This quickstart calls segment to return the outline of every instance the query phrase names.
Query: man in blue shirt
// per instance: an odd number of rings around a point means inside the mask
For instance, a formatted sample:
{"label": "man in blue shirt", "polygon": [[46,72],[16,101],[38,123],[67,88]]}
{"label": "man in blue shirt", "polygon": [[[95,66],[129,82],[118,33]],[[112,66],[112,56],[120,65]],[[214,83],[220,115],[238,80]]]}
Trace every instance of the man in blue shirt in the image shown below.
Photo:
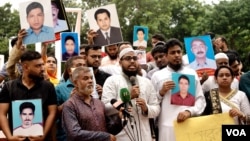
{"label": "man in blue shirt", "polygon": [[26,11],[27,17],[27,21],[30,27],[27,31],[27,35],[24,39],[24,44],[30,44],[38,42],[43,42],[47,41],[54,40],[55,36],[54,35],[54,31],[53,27],[49,27],[42,24],[44,24],[44,11],[43,7],[40,3],[36,2],[32,2],[27,6]]}

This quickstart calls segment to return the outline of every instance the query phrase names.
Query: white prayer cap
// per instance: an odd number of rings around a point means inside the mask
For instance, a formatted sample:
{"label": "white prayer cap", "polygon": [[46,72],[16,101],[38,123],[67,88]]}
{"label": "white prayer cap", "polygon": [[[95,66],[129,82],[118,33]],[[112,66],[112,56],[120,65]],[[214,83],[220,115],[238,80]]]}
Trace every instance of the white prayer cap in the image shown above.
{"label": "white prayer cap", "polygon": [[217,53],[215,56],[215,60],[220,59],[227,59],[228,61],[228,56],[224,53]]}
{"label": "white prayer cap", "polygon": [[132,48],[124,48],[119,54],[119,59],[121,59],[126,53],[131,52],[135,53],[135,50]]}

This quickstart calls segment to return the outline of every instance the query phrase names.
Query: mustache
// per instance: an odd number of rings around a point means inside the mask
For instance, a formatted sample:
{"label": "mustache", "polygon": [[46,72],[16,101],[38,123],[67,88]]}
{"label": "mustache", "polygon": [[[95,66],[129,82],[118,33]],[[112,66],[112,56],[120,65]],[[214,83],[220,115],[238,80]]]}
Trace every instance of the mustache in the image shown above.
{"label": "mustache", "polygon": [[204,54],[204,52],[202,51],[198,51],[197,54]]}

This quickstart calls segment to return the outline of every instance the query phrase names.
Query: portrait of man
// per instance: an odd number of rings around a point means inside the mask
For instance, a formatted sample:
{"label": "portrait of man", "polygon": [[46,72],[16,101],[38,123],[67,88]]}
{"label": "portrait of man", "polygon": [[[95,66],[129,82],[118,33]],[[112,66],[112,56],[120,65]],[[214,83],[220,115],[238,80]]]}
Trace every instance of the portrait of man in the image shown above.
{"label": "portrait of man", "polygon": [[146,60],[146,51],[142,50],[136,50],[137,58],[138,63],[141,64],[146,64],[147,63]]}
{"label": "portrait of man", "polygon": [[[90,28],[96,30],[97,36],[96,35],[93,39],[95,44],[102,46],[110,45],[111,44],[115,44],[123,41],[121,30],[119,25],[119,21],[117,15],[116,8],[114,4],[104,7],[100,7],[96,9],[92,9],[88,11],[87,12],[87,16],[89,20],[89,22]],[[116,22],[112,22],[113,18],[118,20]],[[95,28],[94,24],[98,25],[97,26],[97,28]],[[92,20],[90,20],[94,18],[94,21]],[[111,12],[111,11],[115,11],[116,12]],[[93,18],[90,18],[91,15]],[[115,23],[116,25],[116,26],[114,25]]]}
{"label": "portrait of man", "polygon": [[[208,47],[205,42],[206,38],[203,37],[199,38],[198,37],[196,38],[191,39],[190,45],[191,45],[189,49],[191,51],[190,53],[188,52],[189,61],[190,65],[189,66],[195,70],[206,69],[216,69],[216,65],[215,60],[213,54],[213,49]],[[192,62],[190,55],[191,52],[194,57],[194,59]],[[211,57],[212,58],[208,58],[208,53]],[[208,35],[207,37],[209,37]]]}
{"label": "portrait of man", "polygon": [[43,128],[42,123],[34,123],[35,114],[36,106],[31,102],[27,101],[20,104],[19,108],[19,112],[21,121],[21,125],[13,129],[13,135],[30,136],[44,135],[43,134]]}
{"label": "portrait of man", "polygon": [[79,55],[79,51],[78,38],[78,34],[76,33],[69,32],[65,32],[61,34],[62,48],[62,61],[67,61],[70,57]]}
{"label": "portrait of man", "polygon": [[134,39],[133,46],[139,47],[143,47],[146,48],[147,46],[147,42],[148,28],[139,26],[135,26],[134,29]]}
{"label": "portrait of man", "polygon": [[57,33],[59,32],[68,30],[69,28],[67,21],[65,10],[62,2],[60,1],[62,0],[54,0],[56,1],[51,1],[51,5],[52,11],[53,22],[54,32]]}
{"label": "portrait of man", "polygon": [[[45,9],[43,5],[39,2],[35,1],[31,1],[33,2],[28,2],[28,6],[27,3],[20,3],[20,13],[21,27],[26,29],[27,35],[24,37],[23,42],[25,44],[32,44],[38,42],[42,42],[54,40],[55,36],[54,33],[54,29],[52,26],[52,18],[51,9],[51,5],[50,1],[43,1],[43,4],[48,4],[50,8],[49,11],[47,11],[46,12],[51,14],[50,16],[51,18],[47,17],[47,15],[45,16],[45,10],[47,10],[49,9]],[[45,20],[49,20],[51,19],[50,25],[46,25],[44,24]],[[25,6],[25,11],[23,11],[23,9]],[[26,17],[23,17],[23,15],[26,15]],[[25,18],[26,20],[26,21],[24,20]]]}
{"label": "portrait of man", "polygon": [[[180,75],[178,78],[178,82],[176,84],[178,88],[178,91],[174,93],[171,94],[171,104],[180,105],[190,106],[194,106],[195,102],[195,96],[189,92],[190,86],[190,79],[187,75],[181,74]],[[194,77],[193,80],[194,82]],[[194,91],[194,88],[193,89]]]}

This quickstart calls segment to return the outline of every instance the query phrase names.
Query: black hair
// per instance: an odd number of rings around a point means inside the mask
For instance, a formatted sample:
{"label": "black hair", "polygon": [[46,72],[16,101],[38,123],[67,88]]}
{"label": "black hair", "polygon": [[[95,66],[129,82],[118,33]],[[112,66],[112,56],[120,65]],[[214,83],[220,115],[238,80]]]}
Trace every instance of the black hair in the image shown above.
{"label": "black hair", "polygon": [[97,15],[102,13],[106,13],[110,19],[110,12],[106,9],[98,9],[95,13],[94,16],[96,21],[97,19]]}
{"label": "black hair", "polygon": [[214,75],[214,77],[217,78],[218,76],[219,71],[224,68],[228,69],[229,70],[232,77],[234,78],[235,75],[234,74],[233,70],[228,66],[223,65],[219,67],[215,70]]}
{"label": "black hair", "polygon": [[204,40],[203,40],[199,38],[195,38],[191,41],[191,45],[194,43],[192,42],[198,41],[202,42],[205,46],[206,45]]}
{"label": "black hair", "polygon": [[72,40],[75,44],[75,40],[73,36],[69,35],[65,37],[65,44],[67,40]]}
{"label": "black hair", "polygon": [[27,108],[28,108],[32,109],[33,115],[35,111],[35,105],[31,102],[23,102],[19,107],[19,111],[21,115],[22,113],[22,111]]}
{"label": "black hair", "polygon": [[11,45],[13,48],[16,43],[18,39],[18,37],[16,37],[12,39],[11,41]]}
{"label": "black hair", "polygon": [[153,56],[157,53],[166,53],[166,49],[165,49],[164,45],[158,45],[154,47],[151,51],[152,56]]}
{"label": "black hair", "polygon": [[239,58],[236,54],[232,52],[229,52],[225,54],[228,56],[229,64],[230,67],[235,61],[238,61],[240,64],[240,59]]}
{"label": "black hair", "polygon": [[189,78],[185,75],[180,75],[178,79],[178,81],[179,83],[181,79],[184,79],[188,81],[188,83],[190,83]]}
{"label": "black hair", "polygon": [[88,52],[91,48],[93,50],[97,50],[101,49],[101,46],[97,45],[89,45],[85,47],[85,54],[88,55]]}
{"label": "black hair", "polygon": [[22,54],[20,60],[22,61],[20,62],[29,61],[36,60],[42,58],[40,53],[36,51],[28,50],[26,51]]}
{"label": "black hair", "polygon": [[182,51],[183,46],[182,48],[182,44],[178,39],[174,38],[172,38],[168,40],[165,45],[165,49],[166,51],[164,52],[168,53],[169,48],[174,47],[176,45],[178,45],[181,49]]}
{"label": "black hair", "polygon": [[142,31],[144,35],[145,33],[145,32],[143,28],[138,28],[136,31],[137,34],[139,31]]}
{"label": "black hair", "polygon": [[164,35],[160,34],[155,34],[151,37],[154,38],[160,41],[165,41],[165,39]]}
{"label": "black hair", "polygon": [[29,12],[34,9],[39,8],[41,9],[42,13],[44,13],[44,10],[42,4],[38,2],[33,2],[31,3],[27,6],[26,11],[27,17],[29,13]]}
{"label": "black hair", "polygon": [[80,50],[81,49],[87,48],[85,47],[88,46],[88,44],[81,44],[80,46]]}
{"label": "black hair", "polygon": [[54,54],[50,53],[48,53],[47,56],[47,58],[50,57],[54,58],[57,65],[57,59]]}
{"label": "black hair", "polygon": [[79,59],[84,59],[80,56],[73,56],[69,58],[66,62],[64,68],[63,77],[65,82],[69,79],[69,75],[68,71],[73,65],[73,61]]}

